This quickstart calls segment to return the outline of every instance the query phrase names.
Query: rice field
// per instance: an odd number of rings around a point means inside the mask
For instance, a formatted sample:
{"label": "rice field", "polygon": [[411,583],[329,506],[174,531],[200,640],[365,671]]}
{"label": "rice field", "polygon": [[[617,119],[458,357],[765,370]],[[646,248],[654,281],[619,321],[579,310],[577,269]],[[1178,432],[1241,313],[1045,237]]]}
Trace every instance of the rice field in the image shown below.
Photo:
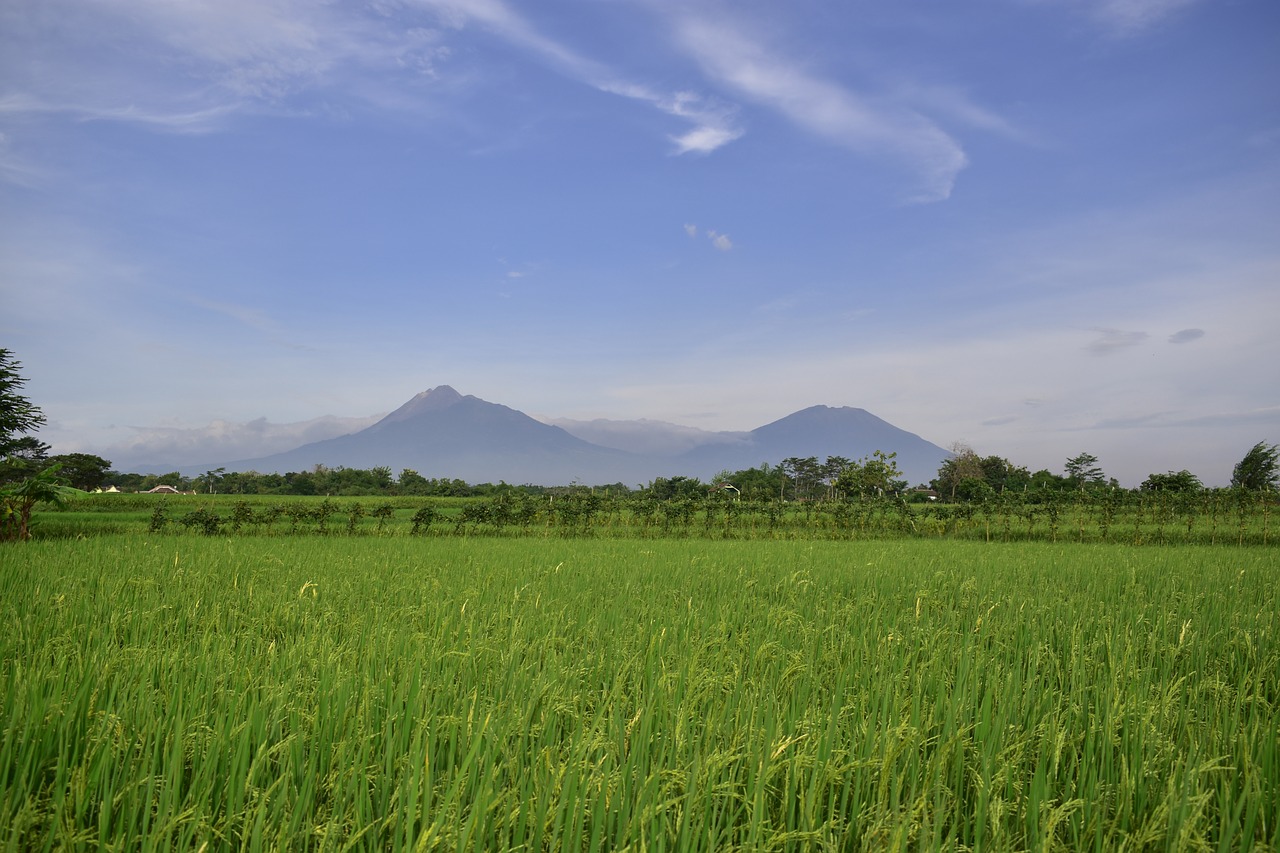
{"label": "rice field", "polygon": [[0,844],[6,850],[1120,850],[1280,850],[1280,572],[1274,548],[936,541],[743,541],[374,536],[203,536],[135,534],[37,541],[0,549],[0,687],[5,715],[0,747]]}

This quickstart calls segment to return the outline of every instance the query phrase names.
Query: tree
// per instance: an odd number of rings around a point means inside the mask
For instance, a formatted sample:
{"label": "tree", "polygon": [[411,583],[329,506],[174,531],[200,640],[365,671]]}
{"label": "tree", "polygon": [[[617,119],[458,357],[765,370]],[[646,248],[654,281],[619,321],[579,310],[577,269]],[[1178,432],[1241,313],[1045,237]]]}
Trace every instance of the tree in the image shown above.
{"label": "tree", "polygon": [[[793,497],[797,500],[812,497],[816,486],[822,480],[822,467],[818,461],[817,457],[789,457],[781,462],[778,467],[783,471],[785,475],[789,475],[793,482]],[[780,493],[781,498],[785,496]]]}
{"label": "tree", "polygon": [[1232,487],[1255,491],[1271,491],[1277,489],[1277,484],[1280,479],[1280,446],[1258,442],[1234,468],[1231,483]]}
{"label": "tree", "polygon": [[226,467],[221,467],[207,471],[201,479],[206,483],[208,493],[213,494],[218,483],[221,477],[226,471]]}
{"label": "tree", "polygon": [[698,478],[679,475],[668,478],[659,477],[652,481],[648,487],[650,496],[660,501],[670,501],[685,498],[699,498],[705,495],[706,487]]}
{"label": "tree", "polygon": [[22,447],[25,434],[34,432],[46,423],[43,413],[19,392],[26,383],[26,379],[20,375],[21,363],[16,360],[10,350],[0,348],[0,458],[6,458]]}
{"label": "tree", "polygon": [[827,456],[826,460],[821,467],[822,478],[827,486],[827,495],[828,499],[835,497],[836,484],[841,474],[852,464],[852,460],[841,456]]}
{"label": "tree", "polygon": [[0,484],[16,482],[32,476],[48,464],[50,446],[32,436],[24,436],[12,441],[9,454],[0,458]]}
{"label": "tree", "polygon": [[981,458],[973,449],[963,442],[954,442],[950,448],[953,455],[942,463],[935,478],[931,483],[931,487],[941,495],[945,495],[950,500],[955,500],[960,483],[967,479],[986,480]]}
{"label": "tree", "polygon": [[1087,485],[1101,485],[1106,483],[1106,479],[1102,470],[1098,465],[1098,457],[1088,453],[1082,453],[1067,460],[1064,470],[1067,480],[1074,486],[1082,489]]}
{"label": "tree", "polygon": [[1145,491],[1178,492],[1182,493],[1202,491],[1203,487],[1202,481],[1189,471],[1184,469],[1178,472],[1168,472],[1163,474],[1153,473],[1141,483],[1140,489]]}
{"label": "tree", "polygon": [[980,465],[983,471],[983,478],[990,488],[998,493],[1008,490],[1020,490],[1025,488],[1029,483],[1031,475],[1026,467],[1016,465],[1006,458],[993,455],[980,459]]}
{"label": "tree", "polygon": [[36,503],[51,503],[59,507],[64,506],[72,490],[58,481],[57,474],[60,466],[54,465],[13,486],[0,491],[0,541],[7,540],[25,541],[30,538],[30,519]]}
{"label": "tree", "polygon": [[100,488],[104,483],[110,470],[111,462],[96,455],[83,453],[60,454],[49,458],[49,462],[60,466],[60,477],[75,488],[88,491]]}
{"label": "tree", "polygon": [[906,488],[907,484],[901,477],[902,473],[896,465],[896,451],[886,454],[877,449],[872,456],[847,465],[837,481],[837,489],[847,496],[860,495],[879,495],[898,492]]}

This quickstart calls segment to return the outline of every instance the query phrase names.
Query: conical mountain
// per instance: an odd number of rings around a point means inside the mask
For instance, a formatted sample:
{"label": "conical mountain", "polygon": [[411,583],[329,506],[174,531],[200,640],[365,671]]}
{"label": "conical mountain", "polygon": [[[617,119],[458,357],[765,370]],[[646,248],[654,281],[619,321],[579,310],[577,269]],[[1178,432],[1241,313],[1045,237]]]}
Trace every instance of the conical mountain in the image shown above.
{"label": "conical mountain", "polygon": [[356,433],[303,446],[288,452],[230,464],[233,469],[282,472],[308,470],[317,465],[353,468],[391,467],[394,474],[407,467],[431,478],[463,479],[469,482],[493,482],[561,484],[576,480],[593,483],[611,482],[634,473],[633,455],[597,446],[574,437],[561,428],[545,424],[511,408],[459,393],[446,384],[420,393],[374,425]]}
{"label": "conical mountain", "polygon": [[[621,482],[634,487],[660,476],[689,475],[708,480],[721,471],[776,464],[789,457],[844,456],[854,460],[869,456],[875,451],[896,452],[898,465],[910,483],[928,482],[948,452],[859,408],[813,406],[746,433],[722,433],[718,439],[700,436],[701,445],[685,453],[666,455],[643,451],[643,440],[628,450],[600,446],[506,406],[492,403],[443,385],[421,392],[373,425],[356,433],[304,445],[294,450],[222,465],[230,470],[267,472],[309,471],[317,465],[364,469],[385,466],[397,475],[407,467],[429,478],[460,479],[472,483],[505,481],[514,484],[563,485],[575,482],[591,485]],[[191,466],[195,473],[219,466]]]}
{"label": "conical mountain", "polygon": [[841,456],[854,460],[869,457],[877,450],[897,453],[896,463],[911,484],[927,482],[935,476],[940,465],[950,454],[944,449],[914,434],[897,427],[861,408],[816,405],[797,412],[753,430],[740,440],[720,445],[706,445],[682,455],[680,459],[688,464],[689,472],[705,478],[724,470],[740,470],[766,463],[773,465],[789,457],[817,457],[821,463],[827,456]]}

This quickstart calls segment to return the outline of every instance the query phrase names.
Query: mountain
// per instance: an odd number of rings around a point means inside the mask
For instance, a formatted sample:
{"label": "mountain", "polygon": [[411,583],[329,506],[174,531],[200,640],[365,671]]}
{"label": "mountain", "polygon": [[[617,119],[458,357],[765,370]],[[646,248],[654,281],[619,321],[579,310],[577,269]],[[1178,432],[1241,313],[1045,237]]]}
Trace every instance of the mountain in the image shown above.
{"label": "mountain", "polygon": [[859,408],[814,406],[748,432],[712,432],[655,421],[562,421],[565,427],[540,421],[506,406],[462,395],[447,384],[422,392],[366,429],[262,457],[199,467],[197,473],[218,467],[241,471],[275,472],[306,471],[321,463],[327,467],[412,469],[427,477],[521,484],[562,485],[577,481],[589,485],[621,482],[634,487],[660,476],[688,475],[708,480],[721,471],[775,464],[791,456],[843,456],[856,460],[879,450],[896,453],[899,467],[913,484],[930,480],[948,452]]}
{"label": "mountain", "polygon": [[948,451],[914,434],[901,429],[861,408],[815,405],[748,432],[745,440],[705,445],[682,454],[679,459],[690,475],[708,478],[723,470],[739,470],[757,466],[766,462],[773,466],[785,458],[817,456],[820,462],[828,456],[842,456],[854,461],[870,456],[877,450],[897,453],[896,463],[910,484],[926,483],[935,476],[941,463],[950,455]]}
{"label": "mountain", "polygon": [[716,432],[649,419],[627,420],[597,419],[586,421],[563,418],[554,418],[543,421],[560,427],[576,437],[593,444],[648,456],[677,456],[700,446],[746,440],[747,432]]}
{"label": "mountain", "polygon": [[636,464],[631,454],[594,445],[574,437],[561,428],[545,424],[511,408],[460,394],[447,384],[421,393],[370,427],[348,435],[308,444],[290,451],[226,464],[230,470],[254,470],[265,473],[309,470],[317,464],[365,469],[387,465],[396,473],[407,467],[428,477],[462,479],[471,482],[493,482],[562,484],[576,480],[586,483],[615,482],[632,474]]}

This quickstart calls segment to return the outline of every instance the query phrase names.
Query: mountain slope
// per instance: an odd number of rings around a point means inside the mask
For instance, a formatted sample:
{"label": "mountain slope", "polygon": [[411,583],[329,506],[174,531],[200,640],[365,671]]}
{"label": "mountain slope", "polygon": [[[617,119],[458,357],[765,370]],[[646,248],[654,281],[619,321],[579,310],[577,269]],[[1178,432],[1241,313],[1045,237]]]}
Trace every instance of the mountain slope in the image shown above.
{"label": "mountain slope", "polygon": [[689,474],[707,478],[723,470],[737,470],[758,466],[762,463],[776,464],[786,458],[816,456],[821,462],[828,456],[842,456],[856,461],[880,450],[886,453],[897,452],[897,465],[911,484],[926,482],[935,476],[940,465],[950,454],[944,449],[893,425],[860,408],[844,407],[836,408],[818,405],[797,412],[751,431],[745,441],[699,447],[682,455],[679,459],[687,464]]}
{"label": "mountain slope", "polygon": [[898,464],[912,484],[929,480],[948,453],[940,448],[861,409],[814,406],[748,432],[711,433],[658,422],[577,422],[581,434],[611,442],[608,447],[577,437],[561,427],[536,420],[521,412],[440,386],[421,393],[373,425],[356,432],[263,457],[200,467],[196,473],[216,467],[266,473],[310,470],[316,465],[367,469],[386,465],[395,474],[408,467],[429,478],[458,478],[472,483],[501,481],[547,485],[624,483],[635,487],[661,476],[688,475],[708,480],[721,471],[776,464],[789,457],[842,456],[857,460],[879,450],[898,453]]}
{"label": "mountain slope", "polygon": [[[630,474],[635,462],[630,454],[589,444],[554,426],[547,425],[511,408],[469,396],[463,396],[447,385],[421,393],[371,427],[349,435],[305,445],[294,450],[228,465],[231,469],[276,472],[307,470],[320,463],[330,467],[368,468],[387,465],[396,473],[408,467],[428,477],[465,479],[470,482],[566,483],[578,478],[585,482],[614,482],[618,476]],[[611,476],[615,479],[595,480],[600,476]]]}

